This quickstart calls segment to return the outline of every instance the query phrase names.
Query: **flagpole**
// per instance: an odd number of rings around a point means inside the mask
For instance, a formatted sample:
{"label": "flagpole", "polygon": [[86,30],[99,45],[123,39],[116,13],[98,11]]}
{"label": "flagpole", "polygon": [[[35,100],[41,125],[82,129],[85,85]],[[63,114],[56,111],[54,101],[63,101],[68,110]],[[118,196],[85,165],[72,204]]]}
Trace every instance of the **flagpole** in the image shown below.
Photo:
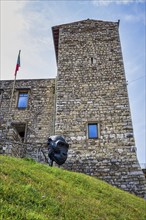
{"label": "flagpole", "polygon": [[16,66],[15,72],[14,77],[15,75],[14,79],[12,91],[11,96],[9,110],[9,115],[12,107],[12,104],[14,93],[16,81],[17,71],[19,70],[20,64],[20,56],[21,50],[19,50],[17,61]]}
{"label": "flagpole", "polygon": [[9,108],[8,113],[8,117],[6,127],[6,137],[7,135],[8,129],[10,124],[9,123],[11,118],[10,115],[12,107],[12,104],[14,93],[16,81],[17,71],[19,70],[20,64],[20,54],[21,50],[19,50],[19,52],[17,60],[15,72],[14,77],[13,86],[11,95]]}
{"label": "flagpole", "polygon": [[15,75],[13,85],[11,96],[9,110],[9,114],[10,114],[12,106],[12,104],[14,93],[16,81],[16,73]]}

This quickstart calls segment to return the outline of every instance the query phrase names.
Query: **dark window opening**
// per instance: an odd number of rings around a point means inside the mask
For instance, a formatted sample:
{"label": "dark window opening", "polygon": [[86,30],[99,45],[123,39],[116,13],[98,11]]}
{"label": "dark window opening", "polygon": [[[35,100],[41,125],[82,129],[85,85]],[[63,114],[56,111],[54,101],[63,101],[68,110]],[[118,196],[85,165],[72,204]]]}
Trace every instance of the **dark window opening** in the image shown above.
{"label": "dark window opening", "polygon": [[18,123],[12,123],[12,124],[16,130],[20,137],[22,141],[23,143],[25,139],[26,125],[25,123],[20,124]]}
{"label": "dark window opening", "polygon": [[93,57],[91,57],[91,64],[93,64]]}
{"label": "dark window opening", "polygon": [[28,98],[28,92],[19,92],[18,99],[18,103],[17,107],[21,109],[23,109],[27,108]]}
{"label": "dark window opening", "polygon": [[25,131],[21,131],[23,132],[19,132],[20,138],[21,136],[22,141],[24,141],[25,133]]}
{"label": "dark window opening", "polygon": [[3,89],[0,89],[0,95],[1,97],[3,93]]}
{"label": "dark window opening", "polygon": [[89,123],[88,126],[88,138],[90,139],[94,138],[92,139],[96,138],[97,140],[98,136],[98,124],[96,123]]}
{"label": "dark window opening", "polygon": [[92,57],[91,58],[91,64],[95,64],[96,63],[96,59]]}

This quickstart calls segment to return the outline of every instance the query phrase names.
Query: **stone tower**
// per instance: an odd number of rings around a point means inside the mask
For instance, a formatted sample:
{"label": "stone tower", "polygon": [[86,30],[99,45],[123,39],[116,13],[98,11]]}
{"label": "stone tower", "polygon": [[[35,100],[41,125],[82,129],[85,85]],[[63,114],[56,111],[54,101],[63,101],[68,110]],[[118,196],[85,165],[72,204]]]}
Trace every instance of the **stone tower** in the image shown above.
{"label": "stone tower", "polygon": [[131,116],[128,98],[126,81],[119,36],[119,22],[108,22],[88,19],[86,20],[52,27],[58,68],[58,73],[56,83],[56,110],[55,133],[64,135],[70,144],[69,156],[64,168],[73,170],[95,176],[123,189],[131,192],[143,197],[145,189],[145,181],[143,173],[139,165],[136,155]]}

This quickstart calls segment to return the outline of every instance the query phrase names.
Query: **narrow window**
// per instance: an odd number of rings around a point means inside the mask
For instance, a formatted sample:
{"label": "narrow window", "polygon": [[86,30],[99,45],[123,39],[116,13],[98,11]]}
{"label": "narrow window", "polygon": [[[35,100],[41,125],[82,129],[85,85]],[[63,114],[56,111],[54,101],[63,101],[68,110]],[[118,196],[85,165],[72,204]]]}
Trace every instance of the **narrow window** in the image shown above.
{"label": "narrow window", "polygon": [[93,57],[91,57],[91,64],[93,64]]}
{"label": "narrow window", "polygon": [[23,109],[27,108],[28,98],[28,92],[19,92],[18,98],[18,102],[17,107],[21,109]]}
{"label": "narrow window", "polygon": [[98,124],[96,123],[89,123],[88,126],[88,138],[90,139],[94,138],[98,138]]}
{"label": "narrow window", "polygon": [[91,58],[91,64],[96,64],[96,59],[92,57]]}

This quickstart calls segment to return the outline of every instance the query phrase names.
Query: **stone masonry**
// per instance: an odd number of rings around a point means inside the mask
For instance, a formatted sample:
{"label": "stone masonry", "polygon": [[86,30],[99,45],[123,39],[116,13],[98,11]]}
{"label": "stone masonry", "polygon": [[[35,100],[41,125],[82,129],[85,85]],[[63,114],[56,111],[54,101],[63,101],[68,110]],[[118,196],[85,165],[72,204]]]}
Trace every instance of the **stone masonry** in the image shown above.
{"label": "stone masonry", "polygon": [[[1,98],[0,105],[0,124],[1,136],[0,134],[1,141],[0,145],[2,146],[5,144],[6,134],[5,135],[6,129],[6,124],[9,123],[9,129],[7,129],[7,137],[12,141],[18,141],[22,142],[21,138],[18,133],[21,126],[25,125],[25,135],[23,143],[24,147],[26,146],[25,143],[30,143],[30,145],[27,145],[27,156],[31,156],[32,158],[37,159],[37,149],[44,144],[47,143],[47,140],[50,135],[54,134],[54,105],[55,83],[55,79],[40,79],[36,80],[17,80],[16,82],[14,94],[12,102],[12,108],[9,114],[9,109],[12,90],[13,85],[13,81],[0,81]],[[20,91],[28,91],[28,101],[27,108],[23,109],[19,109],[17,105],[18,105],[18,96]],[[35,151],[31,150],[36,147]],[[16,147],[16,143],[12,143]]]}
{"label": "stone masonry", "polygon": [[[52,27],[55,49],[58,71],[56,79],[20,80],[16,81],[15,91],[13,96],[11,112],[9,112],[9,107],[13,81],[0,81],[0,145],[1,149],[10,149],[13,154],[23,157],[31,157],[37,161],[44,162],[47,154],[47,146],[42,144],[47,142],[48,136],[56,134],[63,135],[70,146],[68,158],[63,167],[69,170],[85,173],[102,179],[113,185],[144,198],[146,187],[145,178],[138,162],[137,158],[130,110],[122,55],[119,34],[119,22],[107,22],[87,19],[87,20]],[[27,108],[23,109],[18,109],[18,97],[20,91],[28,91],[28,99]],[[88,124],[96,124],[98,132],[97,138],[89,138]],[[26,128],[22,138],[22,132]]]}
{"label": "stone masonry", "polygon": [[[107,22],[92,20],[87,20],[53,27],[56,56],[58,64],[58,70],[56,90],[56,113],[55,130],[56,134],[63,134],[70,144],[69,158],[64,166],[65,168],[95,176],[104,180],[111,184],[141,196],[143,196],[145,191],[145,181],[143,173],[140,167],[136,156],[135,147],[131,117],[128,98],[126,82],[119,35],[119,22]],[[89,139],[87,129],[88,123],[94,123],[98,123],[98,131],[99,135],[97,139]]]}

